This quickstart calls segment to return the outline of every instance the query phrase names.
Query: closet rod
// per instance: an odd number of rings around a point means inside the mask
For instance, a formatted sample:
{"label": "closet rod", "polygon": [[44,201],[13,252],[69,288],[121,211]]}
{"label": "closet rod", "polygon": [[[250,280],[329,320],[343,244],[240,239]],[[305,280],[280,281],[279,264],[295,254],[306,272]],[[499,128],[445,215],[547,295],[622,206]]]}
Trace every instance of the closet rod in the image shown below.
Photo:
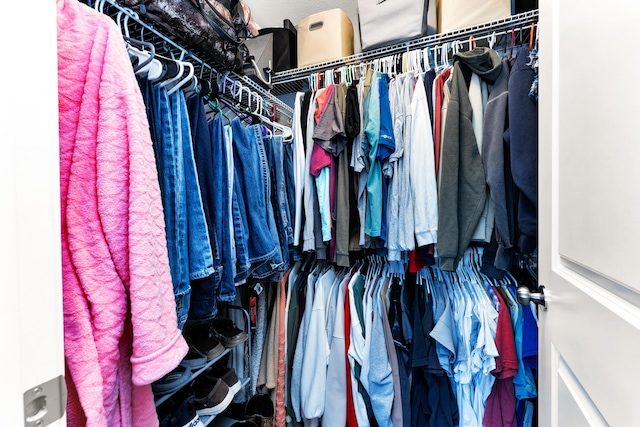
{"label": "closet rod", "polygon": [[526,29],[525,26],[538,21],[539,11],[536,9],[493,21],[469,27],[446,33],[441,33],[353,55],[339,59],[309,66],[278,72],[272,77],[273,90],[274,94],[284,94],[301,90],[300,86],[305,82],[310,74],[346,65],[353,65],[414,50],[421,49],[459,40],[464,43],[469,36],[477,37],[519,28]]}
{"label": "closet rod", "polygon": [[[266,106],[265,110],[271,110],[275,104],[280,117],[285,116],[290,124],[293,117],[293,109],[285,103],[247,77],[233,72],[220,72],[213,66],[203,59],[204,55],[198,55],[180,45],[167,36],[139,18],[138,14],[130,9],[120,5],[114,0],[100,0],[106,7],[102,7],[98,10],[115,20],[119,12],[128,15],[128,26],[138,34],[143,34],[145,41],[153,43],[157,53],[168,55],[174,59],[193,60],[196,71],[196,77],[205,76],[226,78],[228,90],[235,84],[248,89],[249,94],[242,98],[242,102],[247,101],[246,105],[251,109],[251,104],[258,96]],[[228,91],[226,95],[232,95]]]}

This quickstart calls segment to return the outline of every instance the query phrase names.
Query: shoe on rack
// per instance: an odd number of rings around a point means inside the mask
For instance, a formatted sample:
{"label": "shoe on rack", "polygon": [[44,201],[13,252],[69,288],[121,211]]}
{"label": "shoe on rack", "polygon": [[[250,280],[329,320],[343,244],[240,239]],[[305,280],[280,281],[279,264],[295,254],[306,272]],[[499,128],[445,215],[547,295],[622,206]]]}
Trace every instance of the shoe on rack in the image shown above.
{"label": "shoe on rack", "polygon": [[180,365],[163,377],[152,384],[152,390],[154,394],[159,395],[173,393],[188,384],[191,377],[191,370],[184,366]]}
{"label": "shoe on rack", "polygon": [[164,417],[160,423],[160,427],[178,427],[177,425],[177,421],[175,415],[171,414],[169,414],[165,418]]}
{"label": "shoe on rack", "polygon": [[222,379],[209,376],[200,375],[193,382],[191,386],[195,399],[197,413],[201,416],[208,415],[217,415],[223,412],[232,402],[234,394]]}
{"label": "shoe on rack", "polygon": [[225,351],[225,346],[221,344],[209,327],[209,323],[200,323],[190,328],[188,335],[188,340],[191,346],[197,351],[206,355],[207,361],[210,361],[221,355]]}
{"label": "shoe on rack", "polygon": [[227,348],[233,347],[247,340],[248,337],[246,332],[236,327],[232,320],[222,317],[217,317],[210,321],[210,328],[216,339],[217,339]]}
{"label": "shoe on rack", "polygon": [[200,419],[196,411],[196,405],[193,396],[190,396],[184,400],[178,409],[174,414],[167,415],[160,425],[160,427],[204,427],[204,425]]}
{"label": "shoe on rack", "polygon": [[262,393],[257,393],[248,400],[245,407],[245,419],[254,422],[259,427],[274,427],[274,415],[275,411],[273,402],[269,396],[269,395]]}
{"label": "shoe on rack", "polygon": [[206,370],[202,375],[209,376],[215,378],[219,378],[223,380],[228,386],[234,395],[238,393],[242,389],[242,384],[236,374],[234,368],[230,368],[220,363],[216,363]]}
{"label": "shoe on rack", "polygon": [[190,348],[187,354],[184,358],[179,364],[188,368],[192,371],[195,371],[203,367],[207,364],[207,355],[200,352],[194,348]]}

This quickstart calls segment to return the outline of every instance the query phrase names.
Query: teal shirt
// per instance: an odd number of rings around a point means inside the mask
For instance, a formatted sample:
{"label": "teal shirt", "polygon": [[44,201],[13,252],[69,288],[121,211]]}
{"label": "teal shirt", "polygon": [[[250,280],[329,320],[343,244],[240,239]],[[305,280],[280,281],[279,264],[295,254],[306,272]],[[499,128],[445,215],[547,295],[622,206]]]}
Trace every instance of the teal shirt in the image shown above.
{"label": "teal shirt", "polygon": [[372,78],[370,88],[365,98],[364,109],[364,130],[363,145],[364,151],[369,159],[369,173],[367,183],[367,199],[365,229],[365,233],[372,237],[379,237],[381,233],[382,209],[382,167],[377,158],[379,138],[380,136],[380,101],[378,84],[380,80],[380,72],[375,72]]}

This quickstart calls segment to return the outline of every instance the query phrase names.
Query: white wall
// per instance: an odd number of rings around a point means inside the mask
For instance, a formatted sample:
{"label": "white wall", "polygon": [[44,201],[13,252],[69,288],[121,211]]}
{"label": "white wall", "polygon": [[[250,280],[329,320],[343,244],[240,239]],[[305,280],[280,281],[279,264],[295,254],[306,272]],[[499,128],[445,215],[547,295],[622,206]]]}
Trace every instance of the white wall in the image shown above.
{"label": "white wall", "polygon": [[[0,27],[4,58],[15,58],[17,62],[11,67],[7,61],[0,69],[0,79],[3,83],[3,101],[0,107],[0,232],[0,262],[2,297],[2,320],[0,326],[0,365],[3,369],[0,391],[0,426],[24,426],[23,393],[28,391],[32,397],[36,395],[36,386],[64,374],[60,236],[59,177],[56,30],[56,1],[37,0],[29,10],[29,23],[33,30],[23,31],[18,20],[9,20]],[[10,17],[24,17],[26,10],[22,2],[11,2],[2,9]],[[46,401],[49,416],[54,412],[54,395],[47,392]],[[63,418],[50,426],[65,426],[67,422]],[[24,59],[32,66],[23,66],[18,63]]]}
{"label": "white wall", "polygon": [[357,0],[248,0],[244,0],[251,8],[252,14],[257,24],[262,28],[271,27],[281,27],[284,19],[290,19],[294,25],[298,25],[299,21],[308,16],[315,13],[336,8],[340,8],[348,15],[352,22],[354,27],[354,48],[356,53],[361,51],[359,31],[359,25],[357,9]]}

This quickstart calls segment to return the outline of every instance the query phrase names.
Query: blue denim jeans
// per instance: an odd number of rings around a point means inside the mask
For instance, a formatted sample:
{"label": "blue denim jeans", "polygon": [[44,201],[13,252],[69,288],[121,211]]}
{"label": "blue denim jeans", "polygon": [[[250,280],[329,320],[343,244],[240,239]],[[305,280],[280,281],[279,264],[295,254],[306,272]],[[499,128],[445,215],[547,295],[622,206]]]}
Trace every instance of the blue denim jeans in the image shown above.
{"label": "blue denim jeans", "polygon": [[215,273],[201,278],[192,279],[191,283],[192,291],[189,317],[193,319],[208,319],[214,317],[217,313],[217,295],[220,283],[223,265],[223,260],[221,224],[222,219],[218,212],[216,198],[219,197],[216,184],[219,179],[218,169],[212,161],[213,153],[212,140],[205,112],[204,104],[201,98],[194,96],[188,100],[188,104],[194,155],[197,169],[197,175],[206,223],[210,247],[212,251]]}
{"label": "blue denim jeans", "polygon": [[273,239],[268,222],[265,183],[268,177],[265,178],[264,169],[266,162],[259,129],[246,128],[237,117],[232,122],[235,173],[234,180],[234,223],[236,239],[236,250],[238,262],[237,281],[247,277],[250,271],[244,271],[242,264],[244,260],[242,245],[246,245],[246,260],[252,269],[272,259],[278,250],[277,240]]}
{"label": "blue denim jeans", "polygon": [[156,154],[162,200],[163,204],[169,262],[177,311],[178,325],[181,329],[186,321],[189,310],[190,296],[191,290],[189,280],[187,231],[186,224],[186,197],[184,186],[183,152],[174,137],[173,123],[171,105],[165,90],[156,85],[152,90],[154,121],[157,125],[154,130]]}
{"label": "blue denim jeans", "polygon": [[229,225],[232,220],[229,209],[231,197],[229,185],[229,175],[227,159],[227,150],[222,119],[218,118],[209,123],[211,155],[209,162],[213,170],[211,183],[213,187],[215,215],[215,223],[222,256],[222,272],[220,286],[217,296],[219,301],[229,302],[235,300],[236,294],[234,279],[235,266],[234,265],[235,253],[232,254],[231,231]]}
{"label": "blue denim jeans", "polygon": [[238,283],[247,279],[250,273],[251,264],[249,260],[248,241],[248,226],[243,193],[237,171],[234,166],[234,181],[232,199],[232,213],[234,232],[234,239],[236,254],[236,265],[234,282]]}
{"label": "blue denim jeans", "polygon": [[276,169],[271,150],[270,137],[262,137],[262,129],[260,125],[254,125],[246,130],[253,133],[253,137],[258,148],[259,159],[259,163],[264,191],[264,196],[268,228],[272,241],[275,243],[276,251],[272,258],[266,263],[262,263],[255,268],[252,273],[255,278],[261,279],[278,280],[277,277],[272,277],[275,273],[286,270],[289,266],[284,261],[278,229],[272,196],[272,174],[275,174]]}
{"label": "blue denim jeans", "polygon": [[213,256],[203,206],[196,168],[191,135],[191,130],[185,98],[182,91],[178,91],[170,96],[172,106],[173,126],[175,140],[179,142],[183,151],[184,185],[186,196],[187,231],[188,244],[189,278],[193,280],[207,277],[214,273]]}
{"label": "blue denim jeans", "polygon": [[271,178],[272,193],[271,198],[279,239],[282,256],[284,263],[284,270],[288,269],[289,265],[289,243],[293,241],[293,228],[290,220],[289,205],[287,194],[286,181],[284,163],[284,149],[282,141],[282,137],[278,136],[264,138]]}
{"label": "blue denim jeans", "polygon": [[295,205],[295,181],[293,169],[293,140],[288,142],[283,141],[283,162],[285,181],[286,194],[288,205],[288,209],[287,211],[289,223],[291,227],[291,234],[287,236],[288,242],[291,246],[294,240],[293,237],[293,225],[296,206]]}

